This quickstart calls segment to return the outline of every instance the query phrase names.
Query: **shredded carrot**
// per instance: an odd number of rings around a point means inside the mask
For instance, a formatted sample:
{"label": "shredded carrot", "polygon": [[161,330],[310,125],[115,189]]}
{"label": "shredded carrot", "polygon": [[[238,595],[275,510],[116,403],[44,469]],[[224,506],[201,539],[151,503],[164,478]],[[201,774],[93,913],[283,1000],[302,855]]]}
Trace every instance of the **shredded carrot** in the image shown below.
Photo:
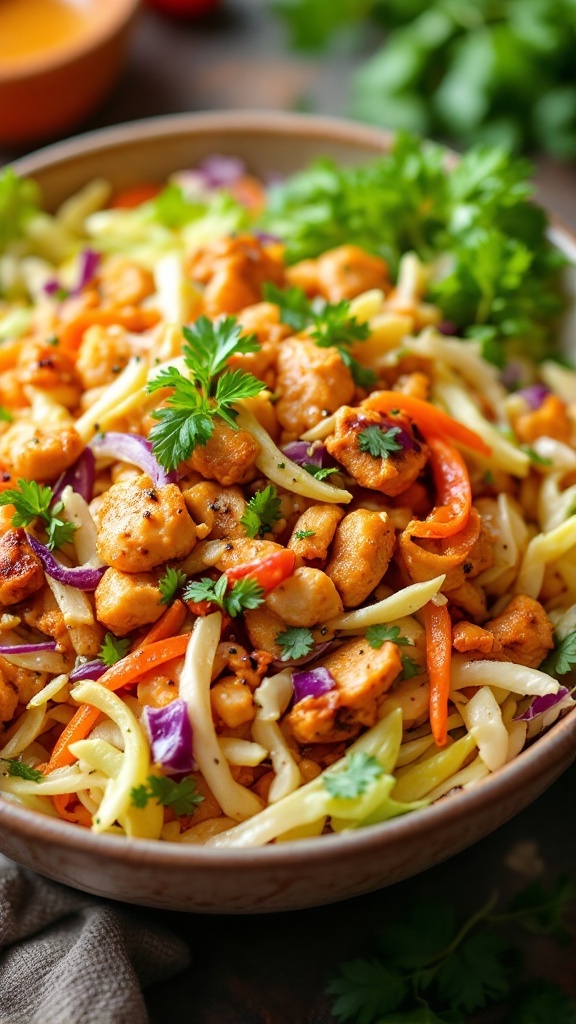
{"label": "shredded carrot", "polygon": [[437,504],[425,521],[412,520],[407,529],[412,536],[424,538],[444,538],[453,536],[465,528],[470,516],[472,500],[471,482],[465,462],[458,450],[447,442],[438,437],[428,436],[427,441],[430,451],[430,461],[437,493]]}
{"label": "shredded carrot", "polygon": [[[131,683],[150,670],[185,653],[190,638],[189,634],[161,640],[133,652],[113,666],[101,677],[100,682],[110,690],[115,691]],[[99,710],[89,705],[82,705],[64,729],[57,742],[47,767],[46,774],[58,768],[71,764],[76,760],[69,750],[69,745],[87,736],[100,715]]]}
{"label": "shredded carrot", "polygon": [[65,820],[87,827],[91,827],[92,819],[88,810],[79,802],[72,810],[68,810],[68,804],[71,798],[72,794],[64,794],[51,797],[53,804],[59,816]]}
{"label": "shredded carrot", "polygon": [[452,625],[447,605],[436,605],[431,601],[424,606],[423,613],[426,637],[426,658],[430,689],[430,701],[429,712],[432,734],[437,745],[441,747],[446,746],[447,738],[448,698],[450,687],[450,675],[452,640]]}
{"label": "shredded carrot", "polygon": [[397,409],[411,417],[426,438],[430,435],[445,437],[475,451],[487,457],[492,453],[490,448],[479,435],[454,419],[442,410],[428,402],[399,392],[385,390],[372,393],[362,404],[364,408],[384,413]]}
{"label": "shredded carrot", "polygon": [[174,636],[178,633],[182,626],[186,617],[187,611],[186,607],[182,601],[177,599],[167,609],[140,641],[134,646],[133,650],[138,650],[169,637]]}
{"label": "shredded carrot", "polygon": [[110,205],[114,209],[130,209],[138,206],[155,198],[163,190],[163,186],[155,183],[144,182],[127,188],[121,191],[115,195]]}
{"label": "shredded carrot", "polygon": [[159,314],[156,310],[139,308],[130,308],[110,310],[94,309],[84,310],[78,317],[62,326],[58,333],[61,345],[65,348],[75,351],[80,347],[85,331],[93,325],[110,326],[120,325],[130,331],[138,333],[154,327],[159,319]]}

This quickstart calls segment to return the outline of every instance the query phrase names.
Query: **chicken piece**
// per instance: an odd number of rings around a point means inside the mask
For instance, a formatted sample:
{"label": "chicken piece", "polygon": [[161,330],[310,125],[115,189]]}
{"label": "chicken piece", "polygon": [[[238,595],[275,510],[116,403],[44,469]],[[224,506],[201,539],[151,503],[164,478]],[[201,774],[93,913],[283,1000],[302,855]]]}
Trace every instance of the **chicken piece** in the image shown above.
{"label": "chicken piece", "polygon": [[376,512],[361,508],[347,514],[337,528],[326,573],[333,581],[345,607],[352,608],[361,604],[381,581],[389,565],[395,546],[395,533],[394,528],[386,512]]}
{"label": "chicken piece", "polygon": [[218,723],[219,719],[227,728],[234,729],[254,719],[256,712],[252,691],[247,682],[238,676],[234,675],[225,677],[213,685],[210,691],[210,698],[212,713]]}
{"label": "chicken piece", "polygon": [[104,262],[99,274],[99,290],[105,305],[122,306],[133,305],[137,306],[155,291],[154,279],[150,270],[123,258],[113,256]]}
{"label": "chicken piece", "polygon": [[[339,506],[332,504],[316,504],[309,508],[298,518],[287,546],[295,552],[297,558],[308,560],[320,560],[325,561],[328,555],[328,549],[331,544],[339,522],[344,517],[344,512]],[[310,536],[300,537],[296,535],[309,532]]]}
{"label": "chicken piece", "polygon": [[268,593],[265,599],[265,605],[289,626],[310,627],[326,622],[343,612],[342,602],[333,581],[321,570],[310,567],[296,568],[293,574]]}
{"label": "chicken piece", "polygon": [[453,626],[453,646],[460,653],[474,652],[483,655],[493,655],[499,653],[502,649],[502,645],[488,629],[467,621],[462,621]]}
{"label": "chicken piece", "polygon": [[[400,494],[412,485],[427,463],[428,451],[416,428],[406,416],[401,413],[384,416],[371,410],[362,410],[344,406],[336,414],[334,434],[327,438],[326,446],[331,455],[341,463],[361,486],[381,492],[392,497]],[[360,449],[365,429],[375,427],[384,434],[395,428],[399,428],[400,432],[393,435],[391,439],[402,446],[400,450],[389,452],[385,458]]]}
{"label": "chicken piece", "polygon": [[[0,722],[5,723],[10,722],[13,718],[18,705],[18,693],[16,688],[6,677],[0,666]],[[2,665],[9,664],[2,660]]]}
{"label": "chicken piece", "polygon": [[25,605],[20,611],[21,618],[27,625],[54,639],[61,651],[71,653],[73,652],[69,629],[62,613],[50,588],[47,586],[34,594],[30,604]]}
{"label": "chicken piece", "polygon": [[502,645],[501,660],[509,660],[527,667],[538,668],[554,645],[552,625],[542,605],[534,599],[525,595],[518,595],[512,599],[501,614],[484,625],[493,634],[496,641]]}
{"label": "chicken piece", "polygon": [[364,637],[346,641],[340,648],[322,658],[322,665],[332,673],[336,683],[336,688],[318,697],[307,697],[293,706],[286,719],[296,741],[301,744],[324,742],[337,742],[355,737],[362,727],[374,726],[378,716],[378,705],[402,669],[400,650],[395,643],[385,642],[378,651],[370,647]]}
{"label": "chicken piece", "polygon": [[225,571],[230,568],[259,560],[276,551],[283,550],[283,546],[273,541],[242,537],[229,540],[225,548],[215,566],[221,571]]}
{"label": "chicken piece", "polygon": [[139,478],[115,484],[104,494],[98,510],[99,528],[97,544],[100,557],[109,565],[124,572],[133,573],[145,572],[168,561],[184,558],[193,548],[196,542],[196,527],[189,515],[181,491],[177,485],[171,483],[161,487],[154,487],[149,477],[143,473]]}
{"label": "chicken piece", "polygon": [[235,353],[229,360],[228,364],[231,369],[241,369],[268,383],[268,376],[275,366],[281,341],[291,333],[291,329],[285,324],[281,322],[278,307],[268,302],[262,302],[245,308],[238,315],[238,321],[243,328],[243,333],[250,334],[255,334],[260,347],[256,352],[244,353]]}
{"label": "chicken piece", "polygon": [[54,480],[74,463],[81,453],[85,445],[73,426],[43,429],[26,420],[19,420],[11,424],[6,432],[0,439],[0,464],[8,470],[15,479],[22,478],[42,482]]}
{"label": "chicken piece", "polygon": [[260,301],[263,282],[270,282],[281,286],[284,281],[284,271],[281,260],[255,238],[247,234],[218,238],[193,254],[188,270],[193,281],[205,284],[204,297],[205,313],[212,318],[224,313],[235,313]]}
{"label": "chicken piece", "polygon": [[398,391],[406,395],[417,398],[420,400],[427,401],[430,395],[431,382],[430,378],[427,374],[420,371],[416,371],[408,374],[403,374],[399,377],[394,385],[393,390]]}
{"label": "chicken piece", "polygon": [[205,536],[216,539],[245,536],[245,528],[239,523],[246,509],[246,501],[240,488],[236,487],[223,488],[215,483],[204,481],[193,486],[183,491],[185,503],[196,524],[205,526],[207,531]]}
{"label": "chicken piece", "polygon": [[78,352],[78,357],[76,367],[84,389],[88,389],[103,386],[113,381],[116,375],[122,371],[127,364],[132,354],[126,331],[123,327],[116,325],[106,327],[99,325],[93,325],[84,332]]}
{"label": "chicken piece", "polygon": [[[26,705],[48,682],[50,677],[48,673],[28,669],[13,665],[5,659],[0,658],[0,709],[4,706],[4,711],[8,711],[13,699],[11,691],[16,695],[16,705]],[[4,712],[0,710],[0,718],[5,721],[13,717],[15,707],[8,719],[2,717]]]}
{"label": "chicken piece", "polygon": [[212,681],[216,680],[226,668],[255,690],[260,683],[271,661],[271,657],[262,651],[253,651],[250,656],[246,648],[235,642],[220,642],[217,648],[212,669]]}
{"label": "chicken piece", "polygon": [[117,636],[123,636],[140,627],[157,621],[165,609],[165,605],[161,604],[161,594],[156,576],[151,573],[126,573],[110,567],[104,574],[95,592],[96,613],[99,620],[108,629]]}
{"label": "chicken piece", "polygon": [[298,436],[351,400],[354,394],[355,386],[350,370],[345,366],[336,347],[321,348],[308,338],[289,338],[281,345],[277,365],[277,390],[280,396],[275,408],[280,424],[293,438]]}
{"label": "chicken piece", "polygon": [[0,537],[0,604],[7,606],[24,600],[43,587],[45,580],[43,567],[41,561],[30,548],[24,529],[18,528],[9,530]]}
{"label": "chicken piece", "polygon": [[56,345],[32,341],[24,346],[19,357],[17,375],[22,385],[30,385],[50,393],[50,398],[70,409],[76,407],[79,401],[82,387],[72,358]]}
{"label": "chicken piece", "polygon": [[282,650],[276,642],[277,636],[286,630],[286,625],[280,617],[275,614],[264,605],[254,610],[244,612],[244,623],[251,643],[256,650],[267,652],[276,660],[281,660]]}
{"label": "chicken piece", "polygon": [[567,414],[566,403],[556,395],[548,394],[538,409],[520,415],[513,421],[513,427],[519,443],[532,444],[538,437],[545,436],[561,441],[566,444],[570,444],[574,428],[573,424]]}
{"label": "chicken piece", "polygon": [[381,259],[352,244],[346,244],[323,253],[317,260],[304,260],[290,267],[287,272],[289,283],[302,288],[310,295],[320,294],[330,302],[335,303],[343,299],[350,299],[372,288],[386,289],[390,286],[386,263]]}
{"label": "chicken piece", "polygon": [[200,473],[202,477],[215,480],[223,486],[229,486],[239,483],[245,483],[254,476],[254,465],[261,451],[260,446],[248,431],[234,429],[218,418],[215,418],[213,432],[206,445],[197,445],[186,464],[192,470]]}

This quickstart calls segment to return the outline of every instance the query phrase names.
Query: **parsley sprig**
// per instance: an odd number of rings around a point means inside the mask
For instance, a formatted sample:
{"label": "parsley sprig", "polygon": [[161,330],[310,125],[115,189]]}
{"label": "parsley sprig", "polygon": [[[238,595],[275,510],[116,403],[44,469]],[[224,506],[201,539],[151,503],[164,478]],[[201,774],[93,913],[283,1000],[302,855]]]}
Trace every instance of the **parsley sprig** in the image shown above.
{"label": "parsley sprig", "polygon": [[450,903],[418,903],[407,918],[381,929],[377,936],[377,954],[365,959],[358,959],[342,964],[326,990],[334,999],[332,1012],[337,1021],[358,1024],[441,1024],[466,1024],[473,1012],[495,1003],[506,1006],[506,1020],[518,1024],[534,1024],[538,1021],[557,1024],[574,1024],[576,1007],[560,990],[549,983],[522,984],[513,988],[521,957],[519,948],[513,946],[502,926],[521,928],[552,936],[562,941],[566,935],[563,919],[568,906],[576,897],[576,883],[563,877],[546,890],[540,883],[533,884],[516,897],[505,912],[497,913],[496,899],[492,898],[460,925]]}
{"label": "parsley sprig", "polygon": [[281,661],[297,660],[310,652],[314,646],[314,639],[310,629],[303,627],[289,627],[276,636],[276,645],[281,648]]}
{"label": "parsley sprig", "polygon": [[171,387],[172,392],[166,401],[166,407],[153,412],[153,416],[158,422],[149,433],[155,456],[165,469],[173,469],[190,456],[197,445],[205,445],[212,435],[214,428],[214,417],[218,416],[233,429],[237,429],[233,405],[243,399],[257,395],[266,386],[251,374],[240,370],[223,370],[232,354],[256,352],[259,346],[254,335],[245,335],[235,317],[227,317],[215,323],[202,315],[192,326],[183,328],[184,341],[182,351],[185,365],[190,372],[189,378],[174,367],[164,368],[148,386],[149,393]]}
{"label": "parsley sprig", "polygon": [[186,573],[182,570],[173,568],[168,566],[163,574],[158,581],[158,585],[161,595],[160,604],[168,605],[176,596],[179,590],[183,588],[188,578]]}
{"label": "parsley sprig", "polygon": [[64,507],[63,501],[54,502],[53,490],[48,486],[41,485],[34,481],[18,479],[18,489],[8,489],[0,494],[0,506],[13,505],[16,510],[12,518],[12,525],[16,527],[25,527],[30,525],[37,519],[41,520],[47,534],[47,546],[51,552],[60,548],[71,541],[74,532],[77,528],[75,524],[61,520],[60,515]]}
{"label": "parsley sprig", "polygon": [[256,493],[250,500],[240,522],[245,527],[248,538],[263,537],[271,531],[275,523],[281,519],[281,502],[276,487],[268,484],[263,490]]}
{"label": "parsley sprig", "polygon": [[350,312],[350,304],[346,299],[334,304],[326,303],[320,308],[308,299],[302,288],[294,287],[283,290],[270,283],[266,283],[263,288],[264,298],[278,306],[281,320],[298,332],[308,329],[309,335],[319,347],[335,347],[345,365],[349,368],[355,382],[358,386],[368,388],[376,382],[377,376],[371,369],[361,366],[351,354],[349,349],[357,342],[365,341],[369,335],[369,328],[367,324],[359,322]]}
{"label": "parsley sprig", "polygon": [[196,789],[196,780],[192,777],[188,777],[179,782],[164,776],[149,775],[145,784],[131,789],[131,800],[134,807],[144,808],[150,799],[155,799],[159,804],[171,808],[177,816],[192,815],[204,798]]}
{"label": "parsley sprig", "polygon": [[342,799],[354,799],[366,792],[375,781],[383,774],[384,770],[377,758],[362,752],[355,752],[346,756],[346,764],[343,768],[331,774],[327,772],[323,778],[324,786],[331,796]]}
{"label": "parsley sprig", "polygon": [[380,624],[375,624],[366,628],[366,638],[371,647],[375,649],[380,649],[386,641],[390,641],[400,646],[413,646],[412,641],[404,636],[400,635],[400,627],[396,625]]}
{"label": "parsley sprig", "polygon": [[402,444],[397,441],[396,437],[402,433],[401,428],[395,426],[383,431],[377,424],[371,424],[358,433],[358,443],[360,451],[370,454],[372,456],[387,459],[394,453],[402,450]]}
{"label": "parsley sprig", "polygon": [[130,642],[129,638],[118,638],[112,632],[107,632],[102,643],[98,656],[104,663],[107,667],[111,667],[127,655],[130,646]]}
{"label": "parsley sprig", "polygon": [[555,676],[567,674],[576,664],[576,629],[560,640],[556,639],[554,648],[551,653],[540,666],[541,670]]}
{"label": "parsley sprig", "polygon": [[199,603],[205,601],[209,601],[234,618],[246,610],[252,610],[258,608],[264,601],[264,590],[255,579],[249,576],[243,577],[235,581],[230,588],[227,575],[223,573],[216,581],[207,577],[189,583],[183,594],[185,600]]}

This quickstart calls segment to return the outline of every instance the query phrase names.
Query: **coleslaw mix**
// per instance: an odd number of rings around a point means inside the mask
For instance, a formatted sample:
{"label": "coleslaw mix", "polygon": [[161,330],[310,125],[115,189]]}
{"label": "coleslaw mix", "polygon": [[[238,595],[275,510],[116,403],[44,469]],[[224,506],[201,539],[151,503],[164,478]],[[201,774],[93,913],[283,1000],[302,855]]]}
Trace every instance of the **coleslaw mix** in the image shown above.
{"label": "coleslaw mix", "polygon": [[[544,240],[545,221],[501,151],[481,150],[448,176],[440,152],[402,138],[392,153],[366,168],[345,171],[325,162],[271,187],[254,177],[233,157],[213,157],[159,185],[144,183],[117,195],[106,180],[92,180],[52,215],[42,211],[36,186],[5,170],[0,183],[0,787],[3,797],[98,832],[220,847],[247,847],[352,829],[385,821],[472,786],[510,761],[571,706],[576,659],[576,371],[556,355],[550,341],[559,315],[558,257]],[[534,273],[549,291],[541,302],[530,283]]]}

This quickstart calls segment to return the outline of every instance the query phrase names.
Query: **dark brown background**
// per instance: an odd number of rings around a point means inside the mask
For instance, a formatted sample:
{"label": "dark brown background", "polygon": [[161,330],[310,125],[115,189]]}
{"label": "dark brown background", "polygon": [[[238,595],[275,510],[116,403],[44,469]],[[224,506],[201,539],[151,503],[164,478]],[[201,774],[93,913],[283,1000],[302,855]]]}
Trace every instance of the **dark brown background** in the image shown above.
{"label": "dark brown background", "polygon": [[[404,919],[417,900],[438,895],[465,911],[477,908],[495,889],[506,899],[539,871],[550,880],[565,872],[576,876],[576,766],[530,808],[475,847],[435,869],[392,888],[332,906],[280,915],[233,917],[206,917],[150,911],[156,918],[180,933],[192,947],[192,966],[188,972],[147,992],[152,1024],[324,1024],[333,1021],[324,988],[339,961],[375,952],[372,936],[378,925]],[[345,51],[321,60],[297,57],[287,52],[282,27],[267,11],[265,0],[231,0],[209,20],[187,25],[163,19],[150,11],[143,11],[134,35],[125,72],[112,97],[81,131],[152,115],[202,109],[306,109],[329,114],[345,114],[347,74],[362,57]],[[539,199],[576,230],[576,168],[539,158],[536,176]],[[546,941],[531,939],[527,944],[531,975],[558,979],[576,996],[575,944],[559,953]],[[22,153],[0,151],[0,163]]]}

